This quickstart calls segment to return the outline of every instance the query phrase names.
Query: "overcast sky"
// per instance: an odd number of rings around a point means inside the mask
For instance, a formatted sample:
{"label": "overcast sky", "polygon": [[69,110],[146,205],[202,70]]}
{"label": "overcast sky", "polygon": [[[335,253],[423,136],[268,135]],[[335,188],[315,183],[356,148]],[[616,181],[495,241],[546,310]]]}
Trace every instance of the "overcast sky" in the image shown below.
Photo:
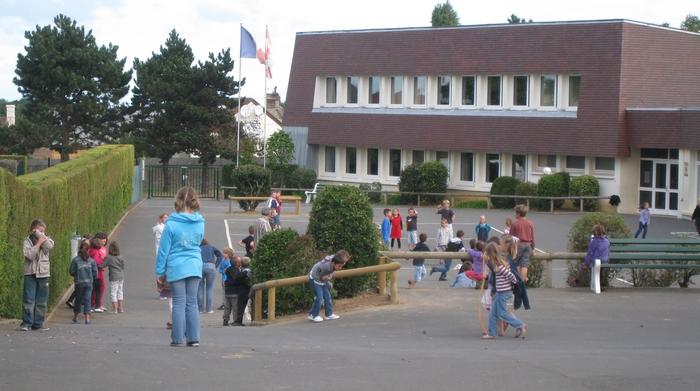
{"label": "overcast sky", "polygon": [[[53,17],[60,13],[66,14],[93,32],[98,44],[112,43],[119,46],[119,57],[127,57],[130,68],[134,58],[146,59],[163,44],[170,30],[174,28],[188,41],[198,59],[205,59],[208,53],[230,47],[236,63],[235,77],[238,73],[239,24],[243,24],[253,35],[259,47],[264,45],[265,25],[269,26],[270,35],[273,79],[268,82],[268,91],[277,86],[279,92],[285,99],[296,31],[304,31],[429,26],[431,13],[435,4],[443,1],[419,0],[304,0],[298,1],[277,0],[0,0],[0,98],[11,100],[21,98],[13,81],[17,57],[27,43],[23,32],[52,23]],[[536,21],[559,21],[621,18],[659,24],[667,21],[673,27],[678,27],[687,14],[700,15],[700,0],[589,0],[585,1],[497,0],[479,2],[467,0],[452,0],[452,5],[459,15],[461,25],[503,23],[512,13]],[[261,100],[264,88],[264,68],[254,59],[243,59],[243,75],[248,81],[243,93]]]}

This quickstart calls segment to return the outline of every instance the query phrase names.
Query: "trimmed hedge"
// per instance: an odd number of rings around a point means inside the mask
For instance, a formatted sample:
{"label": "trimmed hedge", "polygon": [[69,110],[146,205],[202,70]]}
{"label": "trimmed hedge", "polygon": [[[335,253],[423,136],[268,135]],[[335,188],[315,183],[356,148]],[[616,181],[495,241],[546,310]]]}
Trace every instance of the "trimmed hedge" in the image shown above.
{"label": "trimmed hedge", "polygon": [[[538,192],[537,191],[538,187],[536,183],[530,182],[521,182],[516,186],[514,194],[517,196],[536,196]],[[525,198],[518,198],[516,197],[515,201],[517,205],[518,204],[522,204],[527,205],[529,200]],[[537,207],[536,199],[530,199],[530,205]]]}
{"label": "trimmed hedge", "polygon": [[[596,177],[589,175],[581,175],[583,176],[574,177],[570,183],[569,193],[573,196],[599,196],[600,192],[600,187],[598,179]],[[595,211],[598,209],[599,201],[597,200],[584,200],[584,210],[589,211]],[[579,208],[581,200],[574,200],[574,205]]]}
{"label": "trimmed hedge", "polygon": [[[224,178],[227,182],[230,181],[230,186],[237,186],[233,191],[233,195],[238,196],[269,196],[271,189],[271,176],[269,170],[260,166],[254,165],[243,165],[238,168],[234,168],[230,171],[230,175],[226,170]],[[238,201],[241,208],[245,211],[250,211],[255,209],[260,202],[258,201]]]}
{"label": "trimmed hedge", "polygon": [[[569,188],[569,174],[564,172],[542,176],[538,182],[537,189],[537,195],[545,197],[554,197],[567,196]],[[538,207],[544,210],[549,209],[550,201],[546,199],[543,199],[538,201]],[[564,200],[554,200],[554,207],[558,209],[563,205]]]}
{"label": "trimmed hedge", "polygon": [[[413,164],[405,167],[401,174],[398,186],[401,192],[435,193],[446,193],[447,189],[448,170],[442,163],[435,161],[422,162],[424,163]],[[443,196],[421,196],[421,200],[426,203],[437,203],[441,201]],[[402,194],[402,201],[405,203],[416,203],[418,195]]]}
{"label": "trimmed hedge", "polygon": [[47,234],[55,240],[55,246],[51,254],[51,269],[49,307],[62,295],[65,289],[72,281],[68,271],[70,263],[70,239],[73,232],[83,233],[108,232],[117,222],[131,202],[134,153],[132,145],[105,145],[86,151],[73,160],[59,164],[50,168],[16,178],[5,170],[0,169],[0,257],[3,261],[0,265],[0,317],[21,317],[23,273],[22,243],[32,220],[36,218],[43,219],[47,225]]}
{"label": "trimmed hedge", "polygon": [[[514,195],[516,188],[520,183],[521,181],[516,178],[508,176],[502,176],[497,178],[496,178],[492,184],[490,192],[491,195]],[[495,208],[508,209],[515,207],[515,198],[492,198],[491,202]]]}

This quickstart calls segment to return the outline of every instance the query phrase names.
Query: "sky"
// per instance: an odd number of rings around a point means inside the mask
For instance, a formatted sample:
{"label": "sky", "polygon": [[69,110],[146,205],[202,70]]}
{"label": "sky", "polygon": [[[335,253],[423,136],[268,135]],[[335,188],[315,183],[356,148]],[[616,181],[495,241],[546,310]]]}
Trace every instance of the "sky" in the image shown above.
{"label": "sky", "polygon": [[[118,56],[127,58],[127,67],[131,67],[134,58],[145,60],[164,43],[169,32],[174,28],[190,44],[198,60],[204,60],[210,52],[217,53],[229,47],[235,60],[234,76],[238,79],[238,66],[242,63],[242,75],[247,81],[242,93],[262,102],[265,88],[264,67],[255,59],[238,60],[240,23],[250,31],[260,48],[265,44],[265,27],[268,26],[271,44],[272,79],[267,81],[268,93],[276,87],[284,102],[286,93],[296,32],[310,31],[429,26],[433,7],[444,0],[297,0],[43,0],[0,0],[0,98],[13,100],[21,97],[13,80],[18,53],[24,53],[25,31],[51,24],[56,14],[65,14],[92,31],[99,45],[115,44],[119,46]],[[626,19],[658,24],[666,22],[677,28],[688,14],[700,15],[700,0],[589,0],[585,1],[501,0],[478,2],[467,0],[451,0],[462,25],[502,23],[512,14],[538,22],[575,20]]]}

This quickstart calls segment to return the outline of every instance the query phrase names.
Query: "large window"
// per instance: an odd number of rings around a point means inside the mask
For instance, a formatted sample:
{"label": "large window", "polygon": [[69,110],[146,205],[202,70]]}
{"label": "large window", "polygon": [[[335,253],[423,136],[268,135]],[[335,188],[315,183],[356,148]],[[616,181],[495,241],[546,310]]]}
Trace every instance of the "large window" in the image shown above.
{"label": "large window", "polygon": [[334,77],[326,77],[326,104],[337,104],[337,79]]}
{"label": "large window", "polygon": [[554,107],[556,100],[556,75],[542,75],[540,81],[540,106],[545,107]]}
{"label": "large window", "polygon": [[441,163],[446,167],[448,172],[449,177],[450,169],[449,152],[447,151],[436,151],[436,160]]}
{"label": "large window", "polygon": [[512,155],[512,168],[511,173],[512,177],[518,179],[523,182],[527,180],[527,173],[526,169],[527,165],[527,155]]}
{"label": "large window", "polygon": [[437,76],[437,105],[450,105],[450,96],[451,76]]}
{"label": "large window", "polygon": [[545,168],[543,167],[555,168],[557,165],[556,159],[556,155],[538,155],[537,162],[538,167]]}
{"label": "large window", "polygon": [[513,106],[528,106],[528,102],[529,94],[528,95],[529,87],[529,76],[514,76],[513,81]]}
{"label": "large window", "polygon": [[395,149],[389,149],[389,164],[390,166],[389,175],[395,177],[399,177],[401,174],[401,150]]}
{"label": "large window", "polygon": [[403,102],[403,90],[404,78],[401,76],[391,76],[391,104],[397,105],[401,105]]}
{"label": "large window", "polygon": [[357,149],[354,147],[346,147],[346,166],[345,170],[347,174],[357,174]]}
{"label": "large window", "polygon": [[462,95],[461,104],[465,106],[471,106],[475,105],[476,89],[475,76],[462,76]]}
{"label": "large window", "polygon": [[462,152],[460,155],[460,181],[473,182],[474,180],[474,154],[470,152]]}
{"label": "large window", "polygon": [[367,148],[367,175],[376,176],[379,174],[379,150],[375,148]]}
{"label": "large window", "polygon": [[594,167],[596,171],[614,171],[615,169],[615,159],[611,157],[596,157],[595,160],[595,167]]}
{"label": "large window", "polygon": [[426,90],[427,80],[426,76],[414,76],[413,99],[413,104],[418,105],[426,105]]}
{"label": "large window", "polygon": [[485,173],[486,182],[491,183],[500,175],[500,158],[499,154],[485,154],[485,160],[486,164],[485,165],[486,172]]}
{"label": "large window", "polygon": [[420,150],[416,150],[412,151],[412,163],[415,164],[421,163],[424,162],[425,158],[425,156],[424,151]]}
{"label": "large window", "polygon": [[326,146],[325,149],[325,172],[332,173],[336,172],[335,171],[335,164],[336,160],[335,151],[335,147],[333,146]]}
{"label": "large window", "polygon": [[569,76],[569,86],[568,107],[578,107],[579,92],[581,80],[581,76]]}
{"label": "large window", "polygon": [[380,104],[380,90],[381,78],[378,76],[370,76],[368,80],[368,104]]}
{"label": "large window", "polygon": [[487,90],[488,94],[487,99],[487,105],[492,106],[501,106],[501,76],[489,76],[487,79]]}
{"label": "large window", "polygon": [[347,104],[358,104],[358,94],[359,88],[360,78],[356,76],[352,76],[347,78]]}
{"label": "large window", "polygon": [[585,164],[586,160],[584,156],[566,156],[566,168],[568,169],[581,170],[585,170]]}

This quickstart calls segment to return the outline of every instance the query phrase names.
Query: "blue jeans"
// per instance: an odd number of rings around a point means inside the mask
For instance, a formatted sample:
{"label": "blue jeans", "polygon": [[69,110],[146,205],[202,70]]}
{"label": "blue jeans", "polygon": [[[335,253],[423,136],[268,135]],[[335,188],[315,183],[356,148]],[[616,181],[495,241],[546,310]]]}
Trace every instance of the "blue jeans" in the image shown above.
{"label": "blue jeans", "polygon": [[83,309],[82,314],[89,314],[91,311],[91,298],[93,286],[92,282],[85,284],[76,284],[74,290],[75,293],[74,312],[75,315],[81,313],[81,306]]}
{"label": "blue jeans", "polygon": [[[198,302],[198,306],[201,311],[209,312],[213,310],[213,303],[214,285],[217,273],[216,267],[213,263],[207,262],[203,264],[203,276],[199,285],[197,298]],[[206,291],[206,304],[205,301],[205,289]],[[205,303],[206,305],[206,311],[205,308]]]}
{"label": "blue jeans", "polygon": [[519,329],[523,327],[524,323],[508,312],[507,305],[508,301],[512,298],[512,293],[508,292],[497,292],[493,300],[489,316],[489,336],[496,336],[498,332],[498,320],[502,320],[514,328]]}
{"label": "blue jeans", "polygon": [[433,272],[441,272],[440,279],[444,279],[443,280],[447,278],[447,274],[449,271],[451,267],[452,263],[452,259],[445,259],[443,264],[442,264],[438,266],[434,266],[432,269]]}
{"label": "blue jeans", "polygon": [[639,222],[638,230],[637,231],[634,237],[636,238],[638,237],[641,232],[642,234],[642,238],[645,239],[647,234],[648,224],[644,224],[641,222]]}
{"label": "blue jeans", "polygon": [[36,278],[35,275],[24,275],[23,298],[23,319],[22,326],[26,326],[35,329],[41,328],[44,322],[49,292],[49,277],[40,278]]}
{"label": "blue jeans", "polygon": [[318,316],[320,312],[320,308],[323,303],[324,306],[326,316],[329,316],[333,314],[333,308],[332,299],[330,293],[329,288],[327,283],[322,285],[316,284],[313,279],[309,280],[311,287],[312,291],[314,295],[314,301],[310,313],[310,315],[314,317]]}
{"label": "blue jeans", "polygon": [[425,265],[421,265],[419,266],[414,266],[414,272],[413,281],[416,283],[420,282],[422,279],[422,275],[425,267],[423,266]]}
{"label": "blue jeans", "polygon": [[418,235],[417,231],[407,231],[408,241],[409,245],[414,245],[418,243]]}
{"label": "blue jeans", "polygon": [[199,342],[200,334],[199,311],[197,304],[197,294],[199,287],[201,278],[197,277],[189,277],[169,283],[172,289],[172,323],[171,342],[181,344],[187,336],[187,342]]}

